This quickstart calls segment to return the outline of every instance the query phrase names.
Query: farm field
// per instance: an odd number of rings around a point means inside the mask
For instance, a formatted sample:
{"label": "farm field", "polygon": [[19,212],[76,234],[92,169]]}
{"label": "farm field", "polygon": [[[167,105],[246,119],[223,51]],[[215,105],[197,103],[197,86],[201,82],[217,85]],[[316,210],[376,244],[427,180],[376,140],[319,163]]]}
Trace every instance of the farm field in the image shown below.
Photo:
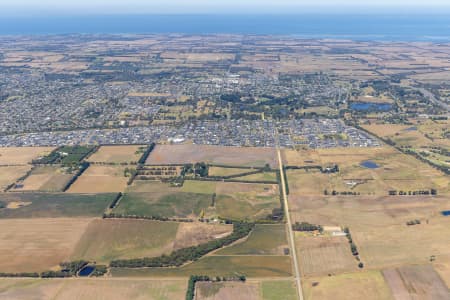
{"label": "farm field", "polygon": [[5,208],[0,208],[0,219],[9,218],[35,218],[68,217],[100,217],[106,208],[113,200],[117,194],[72,194],[58,193],[54,194],[46,193],[5,193],[0,195],[0,201],[4,203]]}
{"label": "farm field", "polygon": [[31,163],[33,159],[49,154],[54,148],[52,147],[0,147],[0,165],[23,165]]}
{"label": "farm field", "polygon": [[74,175],[63,169],[63,168],[51,166],[38,166],[33,169],[30,175],[20,184],[24,185],[19,188],[12,189],[12,191],[36,191],[57,192],[61,192],[70,180]]}
{"label": "farm field", "polygon": [[285,224],[267,225],[259,225],[258,223],[249,236],[245,241],[223,249],[215,253],[217,255],[270,255],[268,254],[277,255],[283,255],[284,249],[288,248],[285,228]]}
{"label": "farm field", "polygon": [[145,268],[139,269],[113,268],[111,272],[114,277],[140,277],[144,276],[169,277],[185,277],[194,274],[206,274],[210,276],[235,276],[241,274],[251,277],[287,277],[291,276],[291,261],[289,256],[207,256],[185,266],[178,268]]}
{"label": "farm field", "polygon": [[349,300],[358,300],[362,299],[369,300],[394,300],[394,299],[382,274],[378,271],[364,271],[366,272],[350,273],[331,276],[305,278],[302,282],[305,300],[324,299]]}
{"label": "farm field", "polygon": [[11,184],[17,181],[17,179],[18,179],[23,176],[31,169],[31,165],[25,165],[21,166],[0,166],[0,190],[4,190],[5,189]]}
{"label": "farm field", "polygon": [[50,299],[59,300],[98,299],[103,299],[120,300],[124,299],[135,300],[164,300],[183,299],[185,295],[187,284],[185,280],[122,279],[82,279],[78,278],[73,280],[61,279],[44,280],[40,279],[0,279],[0,298],[4,299],[15,300],[27,299],[32,300]]}
{"label": "farm field", "polygon": [[122,192],[126,189],[128,178],[124,176],[124,167],[109,166],[91,165],[70,187],[67,192],[70,193],[101,193]]}
{"label": "farm field", "polygon": [[442,256],[438,257],[436,261],[433,262],[433,266],[436,271],[444,281],[449,289],[450,289],[450,255],[448,256]]}
{"label": "farm field", "polygon": [[316,237],[304,234],[300,232],[296,232],[295,237],[298,259],[300,266],[300,271],[303,276],[320,275],[324,275],[332,273],[336,273],[354,271],[358,269],[357,265],[358,263],[351,253],[350,247],[346,236],[334,237],[318,236]]}
{"label": "farm field", "polygon": [[[330,195],[333,190],[339,192],[354,192],[363,195],[387,195],[390,190],[405,191],[412,191],[436,189],[441,195],[450,192],[450,182],[444,174],[409,155],[403,154],[390,147],[382,147],[380,148],[354,148],[346,149],[340,148],[315,150],[320,159],[319,165],[326,166],[337,164],[339,168],[339,173],[325,174],[317,170],[287,170],[287,176],[291,195],[323,195],[326,189]],[[376,168],[369,168],[360,164],[367,161],[376,164]]]}
{"label": "farm field", "polygon": [[293,281],[288,279],[284,280],[261,280],[249,279],[245,283],[239,282],[198,282],[196,285],[196,300],[217,300],[250,299],[259,300],[295,300],[297,299],[295,287]]}
{"label": "farm field", "polygon": [[[273,208],[278,208],[280,205],[279,199],[278,186],[274,184],[263,184],[185,180],[183,187],[170,187],[167,183],[163,183],[156,181],[135,181],[132,186],[127,189],[123,198],[114,210],[115,213],[171,217],[184,217],[197,218],[202,214],[208,218],[218,216],[232,219],[247,218],[252,220],[266,216],[271,213]],[[213,206],[213,194],[216,194],[215,202]]]}
{"label": "farm field", "polygon": [[146,146],[134,145],[122,145],[118,146],[114,145],[115,146],[102,146],[86,160],[90,162],[107,163],[119,164],[124,163],[137,163],[141,156],[143,151],[145,151]]}
{"label": "farm field", "polygon": [[237,168],[226,168],[222,167],[210,166],[208,171],[209,176],[226,176],[235,175],[251,171],[251,169]]}
{"label": "farm field", "polygon": [[277,182],[277,174],[274,172],[263,172],[261,173],[253,174],[235,178],[235,179],[245,181],[266,181]]}
{"label": "farm field", "polygon": [[416,265],[412,266],[405,266],[393,269],[388,269],[383,271],[384,278],[388,284],[395,299],[443,299],[441,300],[449,299],[450,295],[450,291],[431,265]]}
{"label": "farm field", "polygon": [[294,166],[320,165],[321,161],[319,155],[317,151],[312,149],[298,149],[294,150],[290,149],[282,149],[281,152],[283,161],[285,165]]}
{"label": "farm field", "polygon": [[278,186],[274,184],[261,184],[245,183],[223,182],[217,182],[216,191],[217,196],[216,205],[216,209],[217,213],[220,217],[232,219],[244,219],[253,220],[265,217],[271,213],[274,208],[279,208],[280,204]]}
{"label": "farm field", "polygon": [[[213,225],[194,223],[186,223],[164,222],[145,220],[121,219],[104,219],[102,220],[95,220],[90,223],[86,231],[77,244],[71,259],[74,260],[82,259],[104,263],[108,263],[112,260],[160,256],[163,254],[168,254],[174,250],[199,244],[231,233],[233,227],[224,225]],[[101,243],[97,242],[101,239]]]}
{"label": "farm field", "polygon": [[[445,196],[437,197],[415,197],[411,196],[383,197],[308,197],[290,198],[293,221],[302,221],[325,226],[334,226],[349,227],[353,239],[358,248],[361,259],[368,268],[384,268],[400,264],[419,263],[426,263],[432,255],[439,256],[450,256],[449,242],[450,218],[442,216],[440,212],[450,205],[449,199]],[[406,222],[419,219],[421,224],[407,227]]]}
{"label": "farm field", "polygon": [[450,124],[449,120],[445,121],[419,120],[412,120],[415,124],[411,126],[386,124],[372,124],[363,126],[365,129],[391,141],[395,143],[396,146],[405,147],[413,151],[425,159],[439,165],[450,166],[448,160],[448,156],[442,154],[441,149],[448,152],[450,148],[450,140],[446,137]]}
{"label": "farm field", "polygon": [[152,216],[175,217],[190,217],[197,218],[202,211],[207,211],[210,207],[212,203],[212,196],[215,190],[215,182],[193,181],[185,181],[183,187],[172,187],[168,184],[157,181],[140,181],[136,180],[127,190],[123,198],[114,210],[115,213],[133,215],[131,214]]}
{"label": "farm field", "polygon": [[38,219],[16,219],[0,220],[0,226],[3,230],[0,233],[0,251],[2,254],[0,257],[0,272],[23,272],[44,271],[53,268],[62,262],[68,260],[74,248],[76,243],[87,227],[90,220],[85,218],[42,218]]}
{"label": "farm field", "polygon": [[260,285],[256,282],[244,282],[246,283],[238,282],[198,282],[196,285],[196,300],[231,300],[236,299],[257,300],[261,300],[260,289]]}
{"label": "farm field", "polygon": [[297,300],[297,293],[294,282],[290,280],[276,281],[272,281],[261,281],[262,300]]}
{"label": "farm field", "polygon": [[103,263],[108,263],[112,260],[126,258],[135,258],[159,256],[165,253],[170,253],[173,248],[173,244],[178,228],[178,223],[168,222],[165,223],[156,221],[136,220],[106,219],[104,220],[94,220],[89,225],[74,249],[71,260],[77,260],[82,259],[92,261],[97,261]]}
{"label": "farm field", "polygon": [[126,193],[120,202],[118,206],[114,209],[114,213],[129,215],[158,216],[165,217],[173,217],[186,218],[190,217],[194,218],[198,218],[202,211],[206,211],[210,206],[212,202],[212,195],[204,194],[190,193],[176,192],[168,194],[154,194],[149,192],[147,193]]}
{"label": "farm field", "polygon": [[147,159],[146,164],[177,164],[203,162],[215,164],[262,167],[267,163],[273,167],[277,167],[275,150],[272,148],[250,147],[227,147],[219,146],[199,145],[185,144],[183,145],[157,145]]}

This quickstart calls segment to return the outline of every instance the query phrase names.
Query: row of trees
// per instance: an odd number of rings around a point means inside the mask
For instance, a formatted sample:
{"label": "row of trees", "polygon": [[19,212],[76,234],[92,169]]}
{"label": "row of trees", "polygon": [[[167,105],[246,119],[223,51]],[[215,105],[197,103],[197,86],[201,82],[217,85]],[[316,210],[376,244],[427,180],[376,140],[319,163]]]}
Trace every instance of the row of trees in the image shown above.
{"label": "row of trees", "polygon": [[390,190],[389,193],[390,196],[394,196],[398,195],[402,196],[406,196],[425,195],[437,195],[437,190],[435,189],[429,189],[431,190],[426,190],[408,191],[404,191]]}
{"label": "row of trees", "polygon": [[89,166],[91,164],[88,162],[83,162],[79,165],[77,173],[69,180],[62,190],[63,192],[67,191],[70,187],[84,172]]}
{"label": "row of trees", "polygon": [[209,166],[204,162],[198,162],[194,164],[185,164],[182,168],[181,172],[181,176],[192,175],[194,175],[194,177],[198,176],[203,178],[208,176],[209,168]]}
{"label": "row of trees", "polygon": [[158,257],[133,259],[115,260],[111,261],[110,266],[114,267],[141,268],[142,267],[165,267],[180,266],[189,261],[195,261],[210,252],[228,245],[248,235],[254,227],[255,223],[239,222],[235,222],[233,225],[233,232],[228,236],[202,244],[177,250],[168,255],[163,255]]}
{"label": "row of trees", "polygon": [[184,222],[191,222],[195,221],[193,219],[183,218],[172,218],[160,216],[148,216],[134,215],[130,215],[115,213],[110,213],[108,214],[104,213],[103,216],[104,219],[129,219],[150,220],[163,221]]}
{"label": "row of trees", "polygon": [[291,226],[294,231],[307,231],[305,232],[316,231],[323,232],[323,227],[320,225],[311,224],[306,222],[300,222],[302,223],[297,222]]}
{"label": "row of trees", "polygon": [[348,196],[356,196],[360,195],[360,192],[346,191],[339,192],[334,190],[333,189],[330,193],[328,190],[324,190],[324,194],[325,196],[330,195],[335,196],[339,195]]}
{"label": "row of trees", "polygon": [[354,243],[349,229],[347,226],[345,229],[344,227],[344,231],[348,240],[352,254],[359,263],[358,266],[359,268],[363,268],[364,266],[364,264],[360,261],[359,254],[357,247]]}
{"label": "row of trees", "polygon": [[122,192],[119,192],[113,200],[109,206],[110,209],[114,209],[117,205],[119,201],[122,197],[123,196]]}
{"label": "row of trees", "polygon": [[141,157],[138,162],[138,164],[145,164],[145,163],[148,158],[148,157],[155,147],[156,145],[157,144],[154,143],[150,144],[146,151],[145,151]]}

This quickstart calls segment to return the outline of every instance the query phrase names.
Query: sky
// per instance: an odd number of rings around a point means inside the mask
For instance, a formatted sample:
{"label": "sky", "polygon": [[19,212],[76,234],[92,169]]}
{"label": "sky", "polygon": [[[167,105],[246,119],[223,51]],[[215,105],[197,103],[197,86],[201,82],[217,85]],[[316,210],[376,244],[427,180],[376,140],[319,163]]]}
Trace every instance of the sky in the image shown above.
{"label": "sky", "polygon": [[280,13],[325,12],[344,12],[349,10],[360,12],[371,12],[375,9],[380,10],[411,11],[423,11],[423,9],[439,12],[444,5],[450,7],[449,0],[332,0],[0,0],[0,14],[36,14],[49,13],[82,14],[137,13],[147,14],[152,13],[158,14],[165,13]]}

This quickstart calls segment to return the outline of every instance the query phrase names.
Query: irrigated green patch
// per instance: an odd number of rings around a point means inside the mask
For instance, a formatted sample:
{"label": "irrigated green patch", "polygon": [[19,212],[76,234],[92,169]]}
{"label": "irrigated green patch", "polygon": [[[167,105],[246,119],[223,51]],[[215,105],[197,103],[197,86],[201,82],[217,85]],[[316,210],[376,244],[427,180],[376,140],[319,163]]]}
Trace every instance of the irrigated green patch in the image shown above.
{"label": "irrigated green patch", "polygon": [[165,276],[169,277],[174,276],[188,276],[192,274],[206,274],[212,276],[234,276],[242,274],[251,277],[284,277],[291,276],[291,262],[289,256],[207,256],[197,261],[180,268],[148,268],[134,269],[118,268],[112,270],[112,276],[121,277],[135,276],[139,277],[152,276]]}
{"label": "irrigated green patch", "polygon": [[293,300],[297,299],[296,289],[294,282],[290,281],[261,281],[262,292],[262,296],[263,300]]}
{"label": "irrigated green patch", "polygon": [[223,249],[216,253],[218,255],[260,255],[279,254],[283,254],[283,248],[288,248],[286,239],[285,224],[278,224],[276,225],[256,225],[256,226],[249,236],[246,241],[227,248]]}
{"label": "irrigated green patch", "polygon": [[2,201],[6,204],[6,208],[0,209],[0,218],[28,218],[37,217],[41,218],[48,217],[76,217],[83,216],[87,217],[94,216],[101,216],[106,208],[116,196],[116,194],[67,194],[59,193],[55,194],[45,193],[9,193],[1,195]]}

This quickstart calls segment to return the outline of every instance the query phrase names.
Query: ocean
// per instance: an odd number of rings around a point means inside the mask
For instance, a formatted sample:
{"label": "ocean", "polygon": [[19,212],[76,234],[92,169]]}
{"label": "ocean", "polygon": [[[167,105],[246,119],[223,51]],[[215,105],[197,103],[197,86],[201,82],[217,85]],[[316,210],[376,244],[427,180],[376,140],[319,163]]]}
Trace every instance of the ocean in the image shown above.
{"label": "ocean", "polygon": [[240,34],[281,35],[293,35],[306,38],[341,38],[357,40],[389,40],[446,42],[450,40],[450,15],[422,15],[418,14],[404,15],[387,14],[381,15],[372,14],[366,15],[338,14],[306,14],[302,15],[97,15],[73,16],[0,17],[0,35],[32,35],[80,33],[91,34],[117,34],[126,33],[143,34],[147,33],[218,34],[223,33]]}

